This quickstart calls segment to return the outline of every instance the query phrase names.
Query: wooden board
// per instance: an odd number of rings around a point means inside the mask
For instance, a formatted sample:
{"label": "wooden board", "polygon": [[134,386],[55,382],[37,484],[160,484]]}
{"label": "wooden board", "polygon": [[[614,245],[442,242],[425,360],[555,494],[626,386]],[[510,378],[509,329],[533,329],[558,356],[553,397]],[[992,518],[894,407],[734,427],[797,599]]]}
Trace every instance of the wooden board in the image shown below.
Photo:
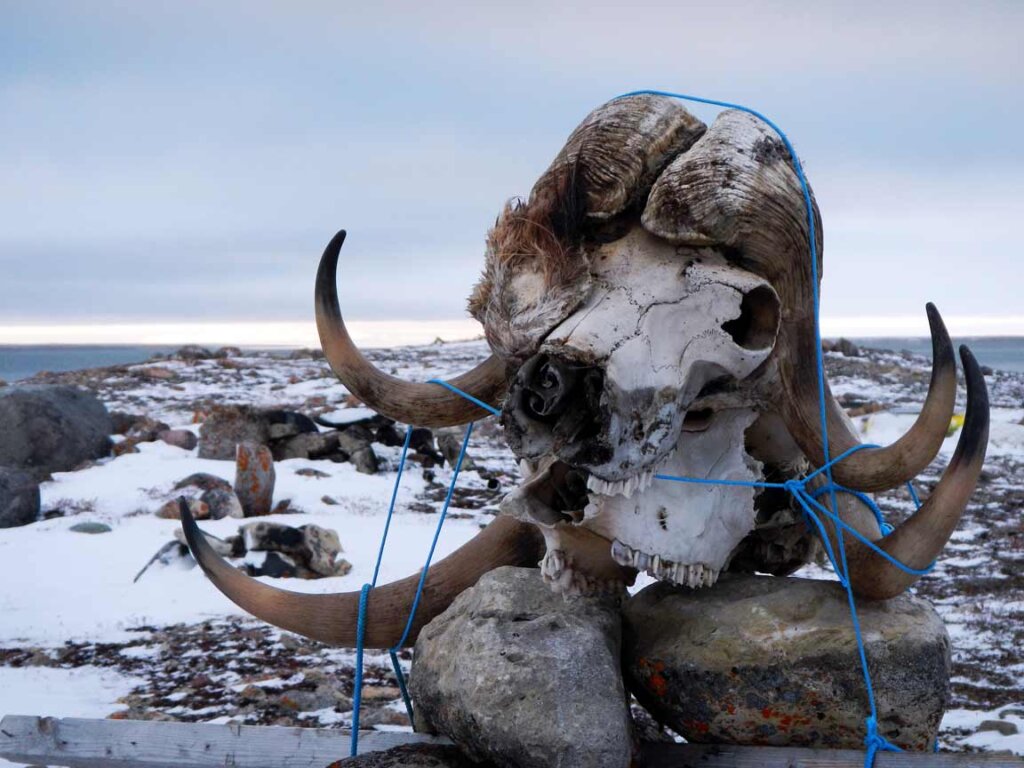
{"label": "wooden board", "polygon": [[[350,754],[350,731],[325,729],[143,721],[9,716],[0,719],[0,757],[15,762],[70,766],[77,768],[210,768],[225,766],[240,768],[321,768]],[[360,734],[359,753],[378,751],[409,743],[451,743],[445,739],[409,733],[367,731]]]}
{"label": "wooden board", "polygon": [[[320,768],[349,755],[349,733],[341,730],[163,722],[5,716],[0,723],[0,757],[16,762],[89,768],[212,768],[224,766],[239,768]],[[689,744],[647,744],[644,749],[644,765],[648,768],[863,768],[863,751],[760,747],[735,747]],[[880,753],[874,768],[1024,768],[1024,758],[995,754]],[[384,750],[403,744],[418,743],[448,744],[447,739],[408,733],[366,731],[359,740],[360,753]]]}
{"label": "wooden board", "polygon": [[[680,745],[666,744],[645,744],[643,765],[647,768],[864,768],[865,752],[852,750],[824,750],[782,747],[748,747],[690,744]],[[874,768],[1024,768],[1024,758],[1011,755],[976,753],[929,753],[913,752],[899,753],[883,752],[876,756]]]}

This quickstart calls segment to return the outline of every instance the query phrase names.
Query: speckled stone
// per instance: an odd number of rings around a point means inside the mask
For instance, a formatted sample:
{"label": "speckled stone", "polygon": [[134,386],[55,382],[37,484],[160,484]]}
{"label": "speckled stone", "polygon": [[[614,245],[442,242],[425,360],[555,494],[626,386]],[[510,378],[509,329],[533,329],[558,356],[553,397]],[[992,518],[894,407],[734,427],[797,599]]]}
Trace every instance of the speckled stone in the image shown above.
{"label": "speckled stone", "polygon": [[[862,748],[869,708],[846,594],[836,582],[774,577],[727,576],[710,589],[691,590],[657,582],[629,600],[624,611],[624,670],[627,686],[655,718],[694,742]],[[860,601],[857,606],[874,686],[881,734],[904,749],[927,750],[933,744],[948,697],[951,646],[942,620],[927,601],[908,594],[888,601]]]}

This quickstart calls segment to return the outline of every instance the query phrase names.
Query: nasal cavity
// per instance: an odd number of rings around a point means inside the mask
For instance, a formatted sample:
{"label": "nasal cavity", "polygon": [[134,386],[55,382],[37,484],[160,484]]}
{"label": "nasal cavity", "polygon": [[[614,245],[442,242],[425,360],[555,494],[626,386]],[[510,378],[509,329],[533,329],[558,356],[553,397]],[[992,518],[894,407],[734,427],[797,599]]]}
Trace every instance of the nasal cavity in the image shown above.
{"label": "nasal cavity", "polygon": [[581,368],[568,362],[545,355],[537,355],[529,360],[520,371],[519,378],[521,383],[520,404],[524,413],[533,420],[544,422],[554,422],[567,409],[572,400],[571,396],[576,386]]}
{"label": "nasal cavity", "polygon": [[759,350],[770,348],[774,343],[780,320],[780,305],[776,292],[764,284],[745,293],[741,301],[739,316],[722,324],[722,329],[728,333],[736,344],[746,349]]}

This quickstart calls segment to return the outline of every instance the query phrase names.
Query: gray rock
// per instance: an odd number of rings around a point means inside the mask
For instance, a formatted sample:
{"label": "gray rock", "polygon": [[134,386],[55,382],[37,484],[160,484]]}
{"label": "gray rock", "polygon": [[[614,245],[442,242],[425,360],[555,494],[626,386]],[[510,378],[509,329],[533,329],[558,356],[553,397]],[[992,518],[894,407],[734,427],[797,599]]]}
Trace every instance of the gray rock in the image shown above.
{"label": "gray rock", "polygon": [[[460,454],[464,436],[464,428],[444,428],[434,431],[438,447],[449,467],[454,468]],[[462,468],[467,470],[473,468],[473,461],[468,455],[463,458]]]}
{"label": "gray rock", "polygon": [[170,429],[161,431],[156,435],[157,439],[168,444],[182,449],[188,451],[195,449],[198,443],[198,438],[192,431],[184,429]]}
{"label": "gray rock", "polygon": [[332,763],[331,768],[492,768],[493,763],[477,763],[467,758],[457,747],[446,745],[412,744],[392,748],[388,750],[365,753],[356,757],[351,757]]}
{"label": "gray rock", "polygon": [[[869,709],[846,594],[837,583],[802,579],[727,575],[711,589],[690,590],[663,583],[653,584],[629,600],[625,609],[623,670],[629,688],[650,714],[692,742],[861,748]],[[947,699],[951,659],[949,639],[941,619],[927,601],[906,595],[884,602],[859,601],[858,611],[877,699],[879,732],[903,749],[928,750],[934,742]]]}
{"label": "gray rock", "polygon": [[376,474],[379,468],[379,460],[372,448],[369,446],[350,455],[349,460],[353,465],[357,471],[366,474]]}
{"label": "gray rock", "polygon": [[1019,734],[1019,730],[1016,724],[1007,720],[984,720],[978,725],[977,732],[985,732],[987,731],[996,732],[1003,736],[1011,736]]}
{"label": "gray rock", "polygon": [[199,472],[201,473],[194,473],[179,481],[174,486],[175,491],[190,487],[194,487],[204,491],[215,489],[233,490],[232,483],[227,480],[211,474]]}
{"label": "gray rock", "polygon": [[234,460],[236,455],[236,446],[241,443],[265,444],[269,442],[269,422],[263,413],[249,406],[229,405],[231,406],[216,406],[201,426],[199,437],[199,458],[223,460]]}
{"label": "gray rock", "polygon": [[[285,460],[297,458],[308,459],[320,459],[338,448],[338,433],[299,433],[290,438],[274,443],[272,450],[275,460]],[[288,426],[286,425],[273,425],[276,426]]]}
{"label": "gray rock", "polygon": [[246,517],[266,515],[271,512],[275,478],[274,461],[270,450],[266,445],[251,443],[239,443],[236,450],[236,473],[234,485],[234,491],[238,498]]}
{"label": "gray rock", "polygon": [[126,434],[136,422],[143,418],[140,414],[133,414],[121,411],[110,411],[111,423],[111,434],[122,435]]}
{"label": "gray rock", "polygon": [[226,517],[241,518],[245,517],[241,503],[234,491],[221,488],[213,488],[202,493],[199,500],[207,506],[209,519],[221,519]]}
{"label": "gray rock", "polygon": [[297,435],[300,431],[298,426],[294,424],[284,423],[272,423],[269,428],[269,436],[271,440],[279,440]]}
{"label": "gray rock", "polygon": [[130,427],[125,436],[136,443],[143,442],[151,442],[157,440],[160,434],[170,430],[169,425],[164,422],[145,416],[139,416]]}
{"label": "gray rock", "polygon": [[418,725],[447,735],[472,758],[515,768],[631,765],[631,727],[626,695],[620,673],[620,617],[616,601],[589,598],[566,601],[544,585],[538,570],[502,567],[486,574],[421,631],[415,647],[411,685]]}
{"label": "gray rock", "polygon": [[0,528],[9,528],[29,524],[37,520],[40,512],[40,497],[39,486],[32,474],[23,470],[0,467]]}
{"label": "gray rock", "polygon": [[111,527],[105,524],[96,522],[82,522],[71,526],[69,530],[74,532],[93,535],[111,532]]}
{"label": "gray rock", "polygon": [[367,434],[364,430],[358,430],[354,428],[350,428],[342,432],[335,433],[337,436],[337,445],[340,450],[347,454],[351,455],[367,448],[372,444],[372,435]]}
{"label": "gray rock", "polygon": [[305,577],[345,575],[351,568],[351,563],[337,559],[342,550],[336,531],[309,524],[297,528],[277,523],[261,521],[244,525],[239,529],[246,548],[251,551],[262,551],[282,553],[293,559],[296,564],[313,572]]}
{"label": "gray rock", "polygon": [[66,386],[18,385],[0,389],[0,465],[27,470],[40,479],[53,472],[71,470],[87,461],[107,456],[110,452],[111,419],[104,405],[93,394]]}

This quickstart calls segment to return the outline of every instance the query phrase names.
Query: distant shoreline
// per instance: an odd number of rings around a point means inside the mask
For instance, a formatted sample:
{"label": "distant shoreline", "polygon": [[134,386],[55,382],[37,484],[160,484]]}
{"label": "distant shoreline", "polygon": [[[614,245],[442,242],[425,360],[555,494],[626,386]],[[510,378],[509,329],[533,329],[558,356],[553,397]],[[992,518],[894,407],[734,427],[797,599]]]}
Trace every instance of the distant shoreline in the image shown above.
{"label": "distant shoreline", "polygon": [[[0,379],[9,383],[26,379],[43,371],[62,372],[147,362],[156,355],[169,355],[186,345],[176,344],[77,344],[61,343],[16,345],[0,343]],[[956,337],[955,343],[968,343],[981,363],[996,370],[1024,372],[1024,336],[1016,337]],[[857,346],[899,353],[905,351],[925,357],[931,356],[931,339],[918,336],[892,337],[847,337]],[[310,345],[276,344],[231,345],[201,344],[212,351],[222,346],[239,346],[243,351],[267,354],[284,353],[300,348],[319,349],[319,342],[315,339]],[[427,346],[437,339],[428,339],[417,343],[361,343],[364,349]],[[453,343],[469,339],[455,339]]]}

